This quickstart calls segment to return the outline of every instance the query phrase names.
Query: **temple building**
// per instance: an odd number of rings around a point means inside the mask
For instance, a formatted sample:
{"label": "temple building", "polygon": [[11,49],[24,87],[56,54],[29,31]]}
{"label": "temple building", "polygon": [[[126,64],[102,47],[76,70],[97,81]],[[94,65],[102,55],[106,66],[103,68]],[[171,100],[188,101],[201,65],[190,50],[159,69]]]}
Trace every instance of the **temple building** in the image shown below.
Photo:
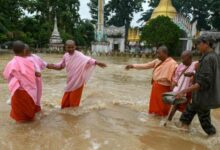
{"label": "temple building", "polygon": [[124,52],[125,48],[125,27],[120,27],[110,26],[105,28],[105,32],[107,36],[107,40],[109,43],[109,51],[114,52]]}
{"label": "temple building", "polygon": [[130,28],[128,31],[128,39],[127,37],[128,44],[128,48],[130,52],[136,52],[140,50],[140,34],[141,36],[139,29],[137,28]]}
{"label": "temple building", "polygon": [[[158,17],[159,16],[166,16],[170,18],[177,26],[185,32],[185,36],[184,34],[183,37],[180,38],[181,44],[179,51],[188,50],[192,50],[193,43],[192,40],[195,35],[197,32],[196,28],[197,22],[195,21],[192,25],[189,19],[178,13],[173,5],[171,0],[160,0],[160,2],[153,12],[150,19],[154,19]],[[134,29],[130,29],[129,32],[128,37],[129,45],[132,46],[132,44],[137,43],[139,43],[140,42],[136,40],[138,39],[139,40],[141,39],[136,37],[139,36],[140,38],[140,33],[136,30],[135,32]]]}
{"label": "temple building", "polygon": [[98,22],[96,28],[95,40],[96,41],[92,42],[92,52],[104,53],[115,52],[124,52],[125,50],[125,27],[114,27],[116,26],[105,27],[104,22],[104,10],[105,0],[98,0]]}
{"label": "temple building", "polygon": [[175,16],[176,18],[177,12],[176,10],[173,6],[171,0],[161,0],[159,4],[154,10],[152,14],[151,19],[157,18],[159,16],[167,16],[171,18],[172,20]]}
{"label": "temple building", "polygon": [[138,28],[130,28],[128,32],[128,37],[129,45],[134,45],[139,44],[140,38],[140,32]]}
{"label": "temple building", "polygon": [[63,40],[61,38],[60,34],[58,30],[57,23],[57,19],[55,16],[54,21],[54,28],[50,39],[49,46],[49,51],[52,52],[63,52],[63,46],[64,48]]}

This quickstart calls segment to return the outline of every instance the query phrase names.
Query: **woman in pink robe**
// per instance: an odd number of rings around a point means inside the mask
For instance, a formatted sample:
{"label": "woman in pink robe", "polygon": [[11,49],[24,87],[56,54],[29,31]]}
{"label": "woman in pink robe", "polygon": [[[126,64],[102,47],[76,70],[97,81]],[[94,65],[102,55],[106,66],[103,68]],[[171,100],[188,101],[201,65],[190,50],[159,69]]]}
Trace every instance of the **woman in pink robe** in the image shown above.
{"label": "woman in pink robe", "polygon": [[44,61],[38,56],[34,54],[30,54],[27,58],[32,61],[35,67],[36,82],[37,86],[37,103],[36,103],[39,109],[40,112],[41,110],[41,102],[42,92],[42,88],[43,82],[41,76],[41,71],[45,69],[47,65],[48,64]]}
{"label": "woman in pink robe", "polygon": [[[193,76],[186,76],[189,74],[194,74],[196,70],[196,66],[198,63],[197,61],[195,62],[192,61],[192,55],[191,51],[184,51],[181,56],[182,62],[177,68],[173,77],[173,84],[172,82],[173,88],[173,92],[177,93],[189,87],[193,84]],[[178,110],[182,112],[184,111],[187,105],[187,104],[191,102],[192,94],[193,93],[188,93],[185,95],[187,99],[187,102],[183,104],[178,106]]]}
{"label": "woman in pink robe", "polygon": [[35,113],[37,113],[38,112],[36,102],[37,104],[37,88],[36,83],[35,68],[33,63],[25,57],[24,48],[24,43],[20,41],[15,41],[13,45],[13,49],[15,54],[14,58],[7,64],[4,70],[3,74],[4,78],[8,81],[9,90],[11,94],[11,117],[17,121],[17,122],[30,121],[34,119]]}
{"label": "woman in pink robe", "polygon": [[49,69],[61,70],[65,68],[66,68],[67,76],[67,85],[65,89],[65,92],[62,101],[61,106],[62,110],[63,108],[72,107],[77,107],[80,105],[80,101],[84,85],[91,75],[96,65],[97,65],[103,68],[106,67],[106,64],[97,61],[87,56],[86,56],[80,52],[75,50],[76,46],[75,47],[75,42],[71,40],[67,40],[65,45],[66,53],[65,53],[61,62],[57,64],[50,64],[46,67]]}

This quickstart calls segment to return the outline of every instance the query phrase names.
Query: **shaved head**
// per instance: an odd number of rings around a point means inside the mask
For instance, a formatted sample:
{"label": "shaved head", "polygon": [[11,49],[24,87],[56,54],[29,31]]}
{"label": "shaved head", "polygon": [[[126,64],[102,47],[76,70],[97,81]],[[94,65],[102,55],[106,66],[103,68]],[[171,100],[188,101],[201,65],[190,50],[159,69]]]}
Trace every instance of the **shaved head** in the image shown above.
{"label": "shaved head", "polygon": [[24,53],[25,45],[22,41],[17,41],[13,42],[13,50],[16,55],[19,55]]}
{"label": "shaved head", "polygon": [[181,60],[182,58],[182,63],[187,66],[190,66],[192,62],[192,52],[188,50],[187,50],[183,52],[182,51]]}
{"label": "shaved head", "polygon": [[67,40],[65,43],[65,48],[66,52],[67,52],[72,55],[74,52],[76,48],[76,46],[75,41],[71,40]]}
{"label": "shaved head", "polygon": [[163,45],[164,46],[161,46],[157,49],[160,50],[164,53],[168,55],[168,50],[167,46]]}
{"label": "shaved head", "polygon": [[192,52],[188,50],[182,52],[182,56],[186,56],[187,57],[192,58]]}
{"label": "shaved head", "polygon": [[168,48],[165,46],[160,46],[157,51],[157,55],[158,59],[162,60],[160,61],[165,61],[168,57]]}
{"label": "shaved head", "polygon": [[29,45],[27,44],[25,44],[25,49],[24,47],[25,50],[24,51],[26,56],[27,56],[31,55],[31,51]]}
{"label": "shaved head", "polygon": [[67,40],[65,43],[65,45],[75,45],[75,41],[73,40]]}
{"label": "shaved head", "polygon": [[25,49],[27,50],[31,49],[30,48],[28,44],[25,44]]}

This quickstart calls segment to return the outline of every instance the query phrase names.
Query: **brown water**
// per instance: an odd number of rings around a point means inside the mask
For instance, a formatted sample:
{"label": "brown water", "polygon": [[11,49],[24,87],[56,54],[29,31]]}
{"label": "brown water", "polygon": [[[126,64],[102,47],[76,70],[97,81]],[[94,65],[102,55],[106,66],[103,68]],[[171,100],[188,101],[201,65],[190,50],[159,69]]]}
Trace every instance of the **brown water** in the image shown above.
{"label": "brown water", "polygon": [[[91,79],[87,84],[84,90],[81,106],[76,109],[59,110],[59,106],[63,93],[63,89],[65,85],[66,77],[65,71],[60,72],[46,69],[43,73],[44,87],[42,100],[43,110],[46,115],[44,118],[37,117],[35,122],[24,124],[17,124],[9,117],[10,107],[5,103],[9,96],[6,82],[0,77],[0,150],[30,150],[85,150],[175,150],[220,150],[220,133],[214,136],[209,138],[203,132],[196,117],[192,125],[190,133],[182,132],[175,128],[174,123],[169,124],[166,128],[162,126],[161,118],[154,117],[147,114],[148,103],[151,87],[150,83],[151,77],[151,70],[145,71],[141,71],[133,70],[128,72],[124,70],[124,64],[133,63],[140,63],[149,61],[149,59],[129,58],[117,58],[97,57],[97,59],[105,62],[109,65],[105,70],[97,68]],[[217,129],[220,129],[220,110],[212,111],[213,121]],[[49,62],[58,62],[62,57],[62,55],[39,55]],[[0,71],[2,72],[4,65],[13,57],[10,55],[0,55]],[[179,113],[174,117],[174,122],[178,122]]]}

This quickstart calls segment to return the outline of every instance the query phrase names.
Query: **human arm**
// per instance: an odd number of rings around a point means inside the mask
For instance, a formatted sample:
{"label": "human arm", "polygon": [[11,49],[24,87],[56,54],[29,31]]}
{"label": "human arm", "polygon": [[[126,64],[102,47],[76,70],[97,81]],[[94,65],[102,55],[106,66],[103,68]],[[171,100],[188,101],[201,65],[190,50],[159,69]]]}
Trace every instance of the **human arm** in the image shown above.
{"label": "human arm", "polygon": [[65,63],[65,59],[63,58],[59,63],[55,64],[47,64],[46,68],[47,67],[49,69],[57,70],[61,70],[65,68],[66,64]]}
{"label": "human arm", "polygon": [[35,76],[37,77],[41,77],[41,73],[39,72],[35,72]]}
{"label": "human arm", "polygon": [[98,67],[104,68],[108,66],[104,63],[97,61],[95,61],[95,65],[100,66]]}
{"label": "human arm", "polygon": [[188,88],[178,93],[177,96],[178,98],[182,96],[187,93],[191,92],[195,92],[199,90],[207,90],[211,87],[214,82],[214,71],[212,66],[215,65],[213,61],[211,60],[213,59],[208,59],[210,60],[204,60],[203,64],[201,66],[199,71],[196,75],[195,82],[195,84]]}
{"label": "human arm", "polygon": [[201,87],[200,84],[196,83],[195,84],[188,88],[183,90],[184,91],[182,91],[178,93],[177,94],[176,98],[178,99],[184,96],[185,94],[198,91],[198,89],[199,91]]}
{"label": "human arm", "polygon": [[195,74],[195,72],[187,72],[183,74],[185,75],[183,76],[188,77],[193,77]]}
{"label": "human arm", "polygon": [[141,70],[154,68],[155,67],[157,62],[159,61],[157,60],[155,60],[148,63],[144,64],[131,64],[126,66],[125,68],[126,70],[135,69]]}

